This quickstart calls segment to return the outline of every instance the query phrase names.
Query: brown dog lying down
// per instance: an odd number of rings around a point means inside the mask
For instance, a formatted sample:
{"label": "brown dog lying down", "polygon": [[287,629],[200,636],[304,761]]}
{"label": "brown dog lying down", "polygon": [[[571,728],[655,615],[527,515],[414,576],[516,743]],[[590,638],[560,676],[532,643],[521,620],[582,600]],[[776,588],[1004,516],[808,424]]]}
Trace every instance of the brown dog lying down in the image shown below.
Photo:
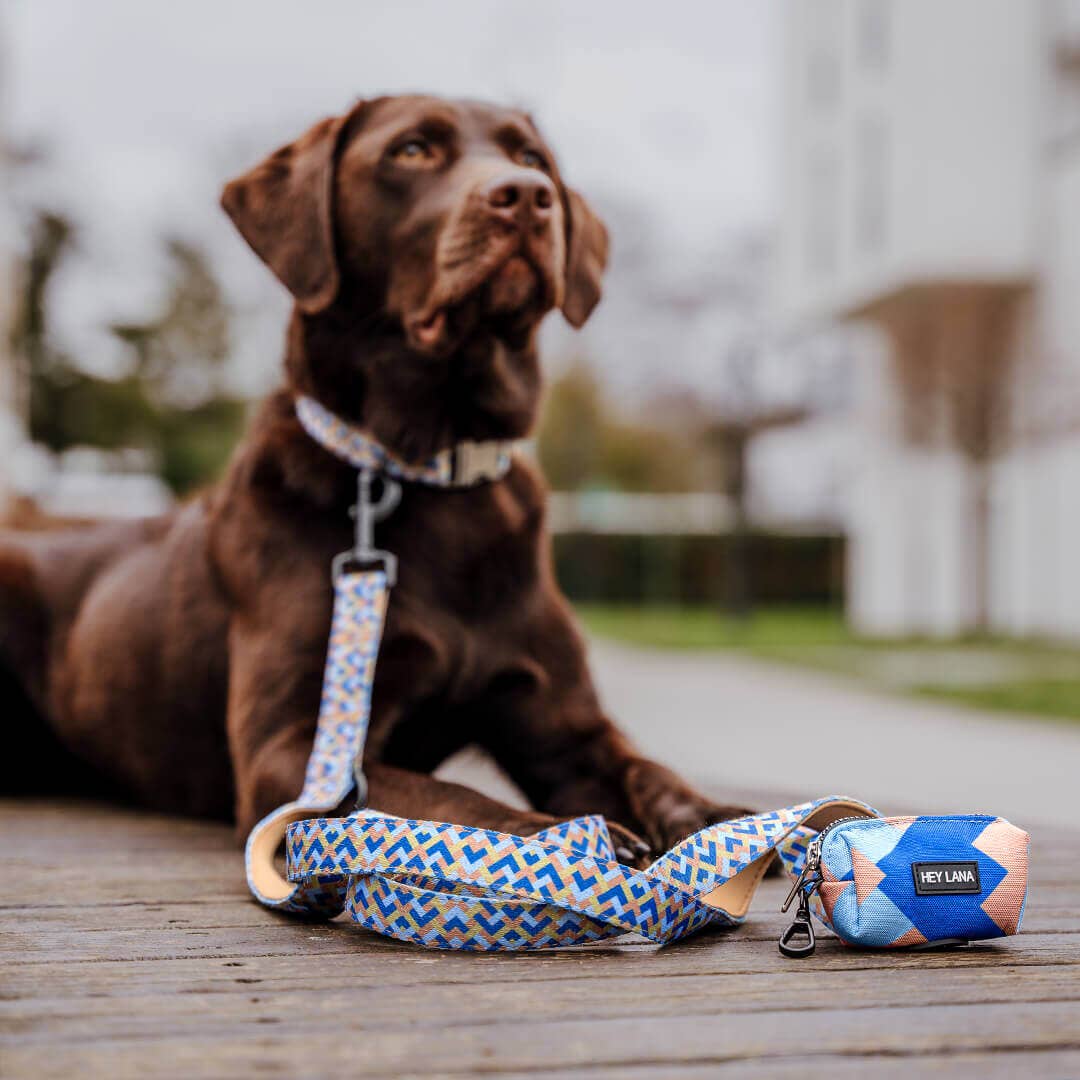
{"label": "brown dog lying down", "polygon": [[[356,472],[307,436],[293,413],[297,394],[308,394],[406,460],[421,460],[460,441],[521,439],[532,427],[541,390],[535,331],[552,307],[580,327],[597,303],[607,254],[606,230],[581,197],[563,183],[550,152],[527,115],[486,105],[412,96],[363,101],[341,117],[324,120],[226,187],[222,204],[244,237],[296,301],[286,339],[285,384],[262,405],[220,484],[164,519],[50,535],[6,535],[0,547],[0,693],[7,751],[0,772],[3,791],[103,789],[167,812],[234,818],[240,834],[299,792],[313,738],[331,610],[330,560],[350,545]],[[401,567],[377,668],[365,761],[371,806],[392,813],[528,833],[554,820],[594,811],[620,824],[620,858],[643,859],[642,835],[656,850],[736,811],[707,801],[666,768],[638,756],[601,709],[587,671],[583,645],[553,577],[541,479],[519,458],[502,481],[454,491],[406,483],[400,505],[378,530],[378,545],[397,553]],[[522,812],[429,773],[468,743],[485,748],[527,795],[536,811]]]}

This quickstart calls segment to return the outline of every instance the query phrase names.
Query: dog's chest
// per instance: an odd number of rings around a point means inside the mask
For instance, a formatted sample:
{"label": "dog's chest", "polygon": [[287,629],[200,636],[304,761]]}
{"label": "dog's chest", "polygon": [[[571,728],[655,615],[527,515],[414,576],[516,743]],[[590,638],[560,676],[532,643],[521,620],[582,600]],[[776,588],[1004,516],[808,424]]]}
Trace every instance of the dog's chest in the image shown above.
{"label": "dog's chest", "polygon": [[376,531],[376,542],[398,556],[400,588],[436,614],[446,614],[480,622],[505,605],[517,603],[538,585],[544,553],[542,500],[535,486],[511,475],[505,481],[465,490],[420,489],[407,491],[397,512]]}
{"label": "dog's chest", "polygon": [[544,579],[542,505],[533,486],[495,485],[464,491],[407,491],[395,516],[377,530],[376,543],[398,555],[398,582],[390,594],[387,623],[375,675],[373,726],[368,740],[372,753],[400,765],[427,769],[467,741],[491,690],[529,670],[530,628]]}

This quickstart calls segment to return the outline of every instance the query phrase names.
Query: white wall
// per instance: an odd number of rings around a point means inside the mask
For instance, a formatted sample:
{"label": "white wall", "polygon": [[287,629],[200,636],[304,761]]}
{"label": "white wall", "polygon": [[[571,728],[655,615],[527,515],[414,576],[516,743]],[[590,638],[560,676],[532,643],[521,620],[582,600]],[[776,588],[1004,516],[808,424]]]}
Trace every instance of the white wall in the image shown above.
{"label": "white wall", "polygon": [[[777,309],[785,320],[842,318],[868,301],[914,284],[946,279],[1031,281],[1035,288],[1032,308],[1024,317],[1013,394],[1018,407],[1018,441],[991,472],[990,619],[1001,632],[1080,638],[1080,236],[1080,77],[1062,78],[1052,66],[1056,45],[1063,40],[1080,47],[1080,0],[820,0],[812,4],[789,0],[786,18],[784,176]],[[967,629],[974,614],[972,476],[970,466],[952,451],[915,448],[903,440],[899,420],[901,395],[881,349],[863,356],[850,520],[849,604],[855,626],[877,634],[949,634]],[[867,232],[868,132],[877,134],[884,208],[874,229]],[[886,14],[886,46],[867,61],[864,19]],[[1062,12],[1072,19],[1073,34],[1053,41],[1044,36]]]}
{"label": "white wall", "polygon": [[[995,487],[994,570],[994,624],[1005,632],[1080,638],[1080,446],[1080,156],[1080,114],[1071,108],[1063,115],[1050,115],[1044,129],[1049,139],[1040,158],[1044,171],[1041,193],[1038,282],[1032,325],[1014,385],[1022,442],[998,467]],[[1048,94],[1048,104],[1059,107],[1064,98]]]}
{"label": "white wall", "polygon": [[971,471],[961,456],[945,450],[911,448],[903,442],[900,429],[900,398],[884,346],[868,353],[860,367],[860,407],[849,518],[848,613],[854,627],[862,633],[883,636],[919,635],[947,636],[962,632],[973,615],[972,562]]}
{"label": "white wall", "polygon": [[1040,5],[1026,0],[789,0],[785,28],[782,218],[777,302],[788,320],[841,313],[909,281],[968,277],[1009,279],[1029,275],[1034,267],[1041,96]]}

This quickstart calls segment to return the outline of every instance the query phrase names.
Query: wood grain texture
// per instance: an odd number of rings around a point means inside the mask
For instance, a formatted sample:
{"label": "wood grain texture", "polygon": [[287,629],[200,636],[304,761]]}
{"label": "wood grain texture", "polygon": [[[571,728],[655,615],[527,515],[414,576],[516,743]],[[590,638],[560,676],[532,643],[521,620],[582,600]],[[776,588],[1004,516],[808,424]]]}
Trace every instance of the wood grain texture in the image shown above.
{"label": "wood grain texture", "polygon": [[661,948],[636,940],[530,955],[438,954],[375,937],[347,923],[306,924],[269,913],[248,900],[236,838],[224,827],[90,804],[0,802],[4,817],[0,926],[0,1076],[248,1076],[451,1076],[606,1077],[793,1076],[826,1069],[831,1076],[1080,1076],[1080,836],[1064,832],[1037,835],[1026,931],[1017,938],[946,954],[856,952],[825,935],[813,959],[787,962],[776,951],[782,881],[765,882],[746,926]]}

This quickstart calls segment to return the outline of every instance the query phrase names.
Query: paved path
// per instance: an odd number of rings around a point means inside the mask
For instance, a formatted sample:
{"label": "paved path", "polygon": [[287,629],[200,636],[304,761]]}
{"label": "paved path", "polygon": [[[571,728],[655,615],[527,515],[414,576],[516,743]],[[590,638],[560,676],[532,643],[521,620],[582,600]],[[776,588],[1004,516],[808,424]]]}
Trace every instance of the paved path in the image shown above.
{"label": "paved path", "polygon": [[592,648],[593,667],[605,707],[649,754],[669,764],[718,795],[726,789],[776,791],[808,798],[829,793],[852,794],[891,812],[984,811],[1001,814],[1023,825],[1080,825],[1076,815],[1076,794],[1080,771],[1080,726],[1032,720],[1016,721],[963,708],[876,693],[837,678],[728,655],[647,650],[597,641]]}

